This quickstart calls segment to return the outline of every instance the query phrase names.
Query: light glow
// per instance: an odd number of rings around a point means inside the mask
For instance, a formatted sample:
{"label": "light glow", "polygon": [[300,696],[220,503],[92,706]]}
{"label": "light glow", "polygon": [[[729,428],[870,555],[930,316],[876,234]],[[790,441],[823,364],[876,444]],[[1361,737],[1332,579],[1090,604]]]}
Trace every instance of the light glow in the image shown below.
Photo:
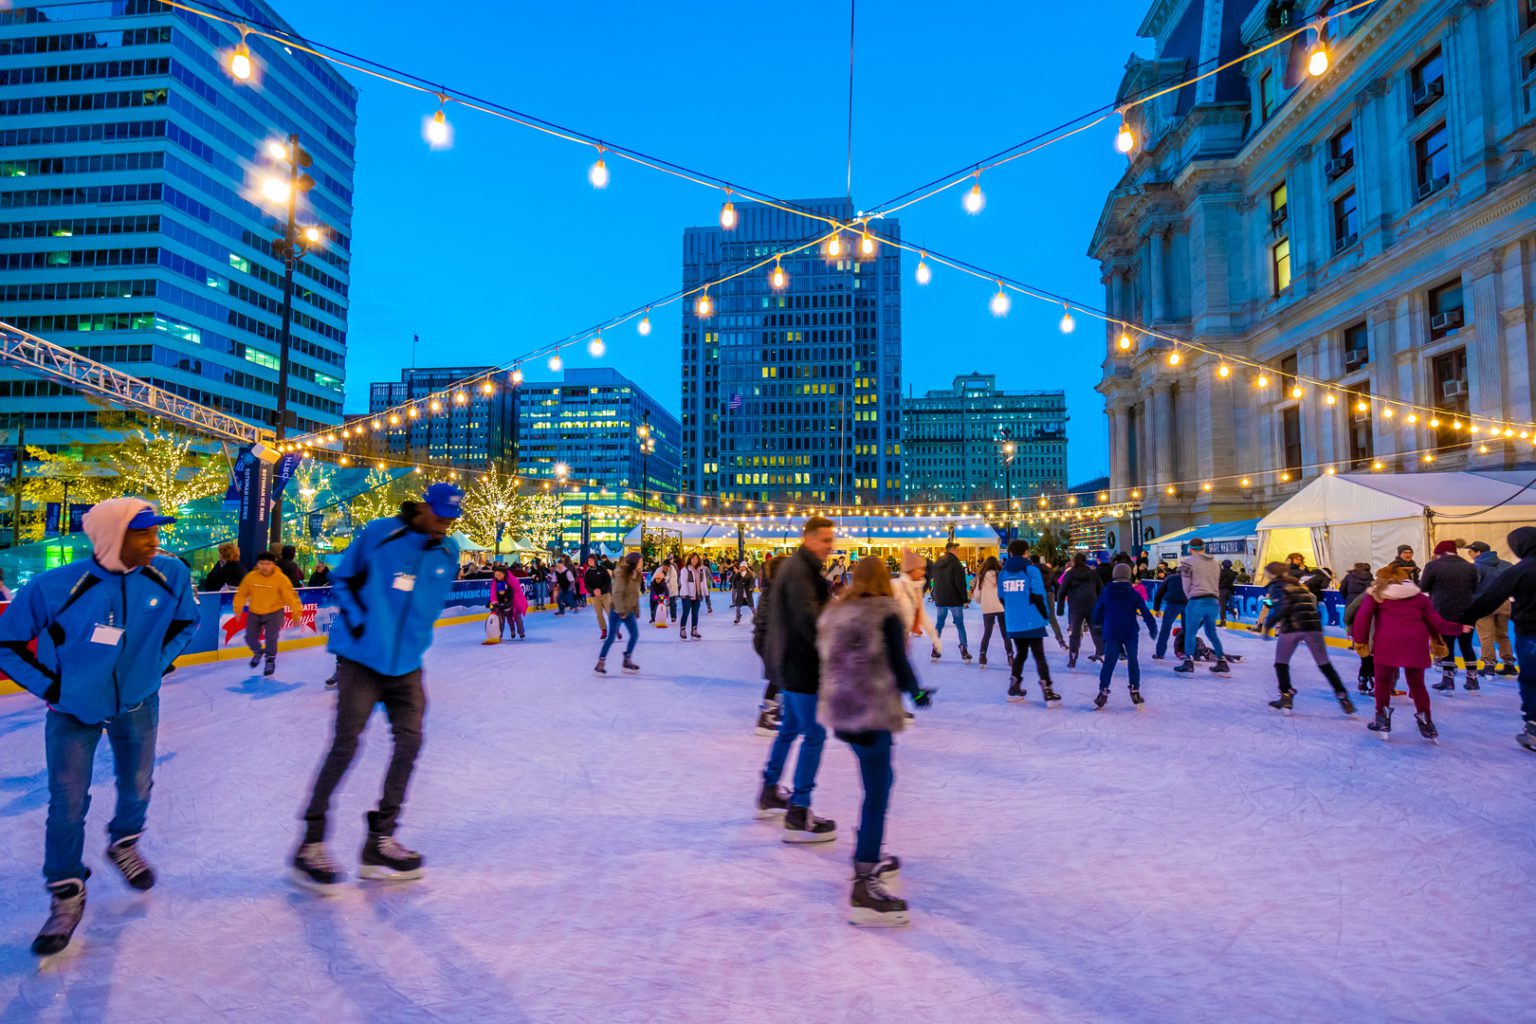
{"label": "light glow", "polygon": [[979,185],[979,179],[963,197],[963,205],[966,212],[972,215],[980,214],[985,205],[985,196]]}

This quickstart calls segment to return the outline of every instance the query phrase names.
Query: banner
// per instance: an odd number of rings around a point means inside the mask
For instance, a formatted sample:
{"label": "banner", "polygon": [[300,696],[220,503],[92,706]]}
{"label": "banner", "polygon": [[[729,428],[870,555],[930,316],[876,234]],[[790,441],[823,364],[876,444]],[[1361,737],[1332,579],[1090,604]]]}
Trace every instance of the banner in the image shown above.
{"label": "banner", "polygon": [[314,511],[309,513],[308,518],[308,528],[309,536],[312,541],[318,538],[322,531],[324,516],[324,511]]}
{"label": "banner", "polygon": [[238,526],[236,539],[243,559],[253,564],[255,555],[267,548],[271,506],[271,465],[251,455],[249,448],[244,448],[236,464],[236,482],[232,487],[237,493]]}
{"label": "banner", "polygon": [[300,462],[302,457],[300,453],[290,453],[282,456],[276,466],[272,486],[272,494],[274,498],[281,495]]}
{"label": "banner", "polygon": [[45,536],[60,534],[61,503],[56,502],[50,502],[46,504],[45,517]]}
{"label": "banner", "polygon": [[68,520],[70,533],[83,532],[83,517],[93,506],[89,504],[81,504],[71,503],[69,507],[69,516]]}

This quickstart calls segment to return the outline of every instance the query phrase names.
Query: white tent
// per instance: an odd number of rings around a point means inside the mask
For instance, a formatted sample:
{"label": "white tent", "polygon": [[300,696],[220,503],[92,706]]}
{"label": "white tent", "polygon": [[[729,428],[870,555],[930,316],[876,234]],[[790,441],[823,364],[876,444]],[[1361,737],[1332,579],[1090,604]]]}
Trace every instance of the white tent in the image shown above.
{"label": "white tent", "polygon": [[1259,522],[1259,566],[1299,551],[1307,556],[1309,564],[1328,566],[1338,574],[1359,561],[1378,568],[1395,558],[1398,545],[1410,544],[1420,565],[1428,559],[1435,544],[1448,538],[1463,541],[1481,540],[1510,559],[1504,536],[1515,527],[1536,522],[1536,471],[1519,472],[1469,472],[1325,475],[1317,478]]}
{"label": "white tent", "polygon": [[[996,551],[1001,543],[997,532],[980,517],[900,517],[845,516],[832,518],[837,535],[837,550],[942,546],[952,529],[955,540],[965,549],[974,548],[980,551]],[[647,527],[653,530],[676,532],[684,549],[725,546],[734,549],[738,541],[738,528],[735,522],[707,522],[668,517],[648,522]],[[758,517],[743,520],[741,538],[748,549],[792,549],[800,543],[804,517]],[[640,543],[640,526],[635,526],[623,541],[626,548],[637,548]]]}

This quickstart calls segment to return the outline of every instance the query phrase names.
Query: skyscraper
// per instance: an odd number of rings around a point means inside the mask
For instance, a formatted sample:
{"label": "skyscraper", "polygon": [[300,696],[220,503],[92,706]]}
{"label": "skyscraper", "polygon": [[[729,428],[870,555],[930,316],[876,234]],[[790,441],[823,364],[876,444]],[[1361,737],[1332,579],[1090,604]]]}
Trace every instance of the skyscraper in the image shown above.
{"label": "skyscraper", "polygon": [[[283,266],[271,249],[286,210],[261,198],[267,143],[295,134],[314,162],[306,171],[316,184],[298,202],[301,223],[318,226],[322,242],[297,265],[289,400],[298,431],[340,422],[343,391],[357,92],[325,62],[253,35],[246,40],[258,72],[248,84],[235,81],[224,67],[240,36],[232,27],[148,0],[55,4],[22,2],[0,13],[0,319],[199,402],[254,422],[269,422],[276,404]],[[83,438],[97,421],[94,407],[66,388],[15,372],[0,371],[0,395],[8,412],[23,413],[28,444],[63,445]],[[224,0],[224,6],[254,24],[292,31],[265,0]]]}
{"label": "skyscraper", "polygon": [[[713,314],[700,317],[692,301],[684,307],[682,330],[684,490],[713,499],[842,503],[895,503],[901,495],[900,250],[877,243],[873,255],[860,254],[857,234],[844,235],[839,256],[830,255],[825,246],[783,258],[786,287],[774,289],[769,266],[710,289]],[[690,289],[823,233],[824,224],[759,204],[741,204],[735,228],[689,227],[683,237],[683,288]],[[797,201],[796,207],[847,222],[856,214],[845,198]],[[899,222],[893,219],[876,223],[877,234],[899,239]]]}
{"label": "skyscraper", "polygon": [[[502,378],[490,384],[489,394],[483,387],[454,387],[458,382],[484,375],[491,367],[467,367],[412,368],[401,370],[400,380],[371,383],[369,414],[381,414],[406,403],[419,403],[417,417],[403,416],[400,426],[370,433],[370,456],[511,472],[517,463],[517,394]],[[435,400],[441,408],[430,407]]]}

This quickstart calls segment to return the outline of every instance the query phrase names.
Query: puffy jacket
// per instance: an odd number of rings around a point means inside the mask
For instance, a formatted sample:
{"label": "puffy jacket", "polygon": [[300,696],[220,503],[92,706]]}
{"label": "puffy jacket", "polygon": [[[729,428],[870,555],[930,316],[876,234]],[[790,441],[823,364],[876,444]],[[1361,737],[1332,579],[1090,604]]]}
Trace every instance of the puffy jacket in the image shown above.
{"label": "puffy jacket", "polygon": [[762,653],[768,678],[782,689],[791,692],[813,694],[819,690],[820,666],[816,643],[817,619],[829,600],[830,588],[822,574],[820,562],[803,546],[776,566],[774,578],[762,602],[768,613]]}
{"label": "puffy jacket", "polygon": [[968,602],[966,575],[964,566],[953,552],[947,552],[933,564],[930,575],[932,596],[936,607],[964,607]]}
{"label": "puffy jacket", "polygon": [[1515,528],[1508,536],[1507,544],[1519,561],[1489,580],[1478,592],[1468,608],[1464,610],[1460,618],[1461,623],[1472,624],[1499,608],[1506,601],[1513,598],[1514,603],[1511,613],[1511,621],[1516,633],[1522,635],[1536,635],[1536,526]]}
{"label": "puffy jacket", "polygon": [[229,561],[222,560],[206,574],[200,587],[203,592],[215,592],[227,587],[238,587],[248,571],[239,560]]}
{"label": "puffy jacket", "polygon": [[1510,567],[1511,563],[1503,561],[1495,551],[1489,550],[1478,555],[1473,564],[1477,571],[1479,588],[1487,584],[1489,580],[1495,578]]}
{"label": "puffy jacket", "polygon": [[1023,557],[1009,556],[1005,561],[998,582],[998,590],[1004,609],[1005,634],[1009,636],[1044,637],[1049,616],[1045,586],[1039,568]]}
{"label": "puffy jacket", "polygon": [[822,665],[821,682],[818,698],[818,718],[825,726],[842,733],[903,730],[905,724],[900,692],[916,692],[918,684],[905,651],[904,629],[894,598],[865,597],[832,602],[822,613],[818,623],[816,644]]}
{"label": "puffy jacket", "polygon": [[1204,552],[1192,552],[1180,561],[1177,574],[1183,578],[1185,591],[1189,600],[1205,597],[1219,597],[1220,581],[1220,563],[1214,556]]}
{"label": "puffy jacket", "polygon": [[994,570],[987,570],[977,576],[973,590],[972,599],[979,602],[983,614],[998,614],[1003,612],[1004,608],[998,593],[998,573]]}
{"label": "puffy jacket", "polygon": [[584,572],[583,579],[586,590],[589,594],[606,594],[612,591],[612,577],[609,571],[599,566],[588,567]]}
{"label": "puffy jacket", "polygon": [[731,576],[731,590],[738,600],[754,591],[755,578],[751,570],[742,570],[738,568]]}
{"label": "puffy jacket", "polygon": [[702,600],[708,591],[708,570],[702,567],[691,567],[685,566],[681,572],[679,586],[679,597]]}
{"label": "puffy jacket", "polygon": [[233,608],[237,616],[248,603],[251,614],[262,615],[286,609],[294,616],[299,614],[301,606],[297,593],[290,581],[280,570],[265,576],[258,570],[253,570],[242,579],[233,597]]}
{"label": "puffy jacket", "polygon": [[1134,638],[1136,634],[1138,616],[1142,619],[1151,635],[1156,636],[1157,624],[1145,601],[1132,584],[1126,581],[1112,581],[1101,593],[1092,612],[1092,622],[1101,625],[1103,639],[1106,644],[1114,644]]}
{"label": "puffy jacket", "polygon": [[1310,588],[1286,574],[1271,584],[1270,593],[1274,601],[1266,616],[1266,624],[1274,626],[1277,632],[1319,632],[1323,629],[1317,598]]}
{"label": "puffy jacket", "polygon": [[[89,725],[98,724],[156,694],[174,659],[193,641],[199,616],[198,603],[186,566],[176,558],[161,555],[148,566],[125,573],[110,572],[93,559],[73,563],[39,574],[22,587],[0,619],[0,670],[47,703]],[[115,642],[99,642],[98,627],[123,630]],[[35,641],[35,655],[28,647]]]}
{"label": "puffy jacket", "polygon": [[1351,569],[1339,582],[1338,588],[1346,605],[1350,604],[1370,588],[1374,581],[1373,575],[1369,572]]}
{"label": "puffy jacket", "polygon": [[1421,590],[1429,595],[1436,611],[1445,618],[1456,620],[1471,603],[1479,585],[1477,566],[1452,552],[1432,559],[1422,570],[1418,584]]}
{"label": "puffy jacket", "polygon": [[1427,668],[1431,666],[1430,638],[1460,632],[1459,626],[1442,618],[1434,609],[1429,598],[1410,582],[1402,581],[1387,587],[1381,600],[1370,591],[1364,595],[1351,628],[1354,643],[1369,645],[1378,665],[1408,668]]}
{"label": "puffy jacket", "polygon": [[1176,608],[1181,609],[1189,602],[1185,591],[1183,577],[1177,573],[1168,575],[1163,581],[1153,601],[1152,608],[1157,611],[1167,606],[1171,611]]}
{"label": "puffy jacket", "polygon": [[400,676],[418,669],[433,638],[434,625],[442,612],[457,571],[457,545],[451,538],[437,539],[416,530],[402,516],[376,520],[367,524],[348,547],[340,565],[334,572],[332,593],[339,614],[329,633],[328,651],[386,676]]}
{"label": "puffy jacket", "polygon": [[632,565],[627,561],[620,563],[613,573],[611,611],[621,617],[639,614],[641,595],[644,588],[644,576],[638,565]]}
{"label": "puffy jacket", "polygon": [[1224,593],[1231,591],[1235,588],[1237,579],[1237,574],[1236,570],[1228,567],[1222,567],[1219,574],[1218,581],[1219,589]]}
{"label": "puffy jacket", "polygon": [[527,598],[520,581],[509,573],[505,579],[500,581],[493,579],[490,585],[490,607],[506,614],[525,615],[528,607]]}
{"label": "puffy jacket", "polygon": [[1057,593],[1056,610],[1059,615],[1070,608],[1074,611],[1088,611],[1092,609],[1103,587],[1099,574],[1095,569],[1085,566],[1072,566],[1062,575]]}

